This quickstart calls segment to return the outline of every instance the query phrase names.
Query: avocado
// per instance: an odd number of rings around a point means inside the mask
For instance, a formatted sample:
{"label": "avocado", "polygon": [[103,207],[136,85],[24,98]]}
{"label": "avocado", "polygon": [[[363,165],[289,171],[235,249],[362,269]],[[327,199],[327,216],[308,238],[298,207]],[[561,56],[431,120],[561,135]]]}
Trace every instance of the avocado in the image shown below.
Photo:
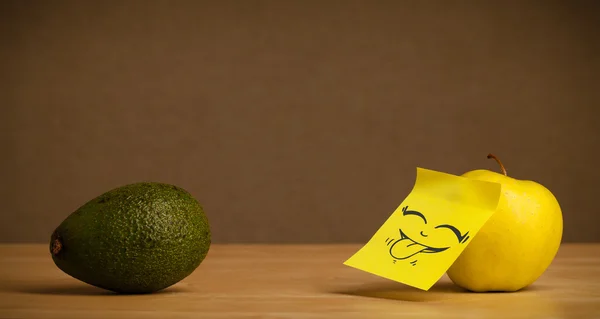
{"label": "avocado", "polygon": [[208,253],[211,243],[211,233],[207,217],[200,203],[192,195],[182,188],[169,184],[153,182],[142,182],[126,185],[113,189],[89,201],[68,216],[51,235],[50,252],[55,265],[65,273],[74,278],[91,285],[118,293],[131,294],[152,293],[166,288],[180,281],[192,273],[202,262]]}

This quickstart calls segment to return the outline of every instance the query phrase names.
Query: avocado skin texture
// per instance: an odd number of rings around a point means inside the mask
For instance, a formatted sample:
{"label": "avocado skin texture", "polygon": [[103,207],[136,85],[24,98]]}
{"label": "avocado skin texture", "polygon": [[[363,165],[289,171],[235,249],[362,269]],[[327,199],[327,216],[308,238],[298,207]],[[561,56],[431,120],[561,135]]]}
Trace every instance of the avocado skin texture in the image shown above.
{"label": "avocado skin texture", "polygon": [[211,234],[208,220],[201,205],[186,191],[176,186],[162,183],[144,182],[118,187],[99,196],[86,203],[66,218],[51,235],[50,250],[54,262],[58,268],[72,277],[94,286],[119,293],[134,294],[152,293],[166,288],[180,281],[192,273],[201,263],[208,253],[211,242]]}

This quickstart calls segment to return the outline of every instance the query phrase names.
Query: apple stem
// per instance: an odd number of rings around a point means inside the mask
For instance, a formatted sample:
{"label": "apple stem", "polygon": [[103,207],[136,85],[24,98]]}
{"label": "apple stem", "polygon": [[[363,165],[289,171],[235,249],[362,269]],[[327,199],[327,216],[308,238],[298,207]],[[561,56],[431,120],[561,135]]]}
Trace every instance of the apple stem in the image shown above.
{"label": "apple stem", "polygon": [[493,158],[499,165],[501,169],[503,174],[506,176],[507,176],[507,172],[504,166],[500,160],[494,155],[490,153],[490,154],[487,155],[488,160]]}

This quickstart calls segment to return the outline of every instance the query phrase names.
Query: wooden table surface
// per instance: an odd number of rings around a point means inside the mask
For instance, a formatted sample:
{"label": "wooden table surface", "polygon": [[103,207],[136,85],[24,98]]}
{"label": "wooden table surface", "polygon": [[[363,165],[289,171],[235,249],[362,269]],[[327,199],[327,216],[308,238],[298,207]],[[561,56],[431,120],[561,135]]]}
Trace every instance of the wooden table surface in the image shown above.
{"label": "wooden table surface", "polygon": [[52,262],[46,245],[0,245],[0,318],[145,318],[346,318],[528,318],[600,318],[600,244],[563,245],[551,268],[530,288],[517,293],[468,293],[457,288],[445,277],[428,292],[422,291],[374,276],[343,265],[343,261],[358,249],[359,245],[213,245],[205,261],[192,275],[163,292],[149,295],[117,295],[82,283],[62,273]]}

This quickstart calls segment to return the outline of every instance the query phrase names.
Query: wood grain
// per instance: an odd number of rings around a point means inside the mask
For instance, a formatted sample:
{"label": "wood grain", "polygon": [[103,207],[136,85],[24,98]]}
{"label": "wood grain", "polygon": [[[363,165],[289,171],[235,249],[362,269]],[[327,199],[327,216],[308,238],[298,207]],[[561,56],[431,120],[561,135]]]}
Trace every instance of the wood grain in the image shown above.
{"label": "wood grain", "polygon": [[344,266],[342,262],[357,249],[359,245],[213,245],[207,259],[192,275],[176,285],[162,292],[150,295],[118,295],[81,283],[58,270],[50,260],[47,245],[0,245],[0,318],[145,318],[347,318],[600,318],[600,244],[564,244],[555,261],[545,274],[531,288],[515,293],[494,293],[480,294],[461,291],[445,277],[429,291],[425,292]]}

